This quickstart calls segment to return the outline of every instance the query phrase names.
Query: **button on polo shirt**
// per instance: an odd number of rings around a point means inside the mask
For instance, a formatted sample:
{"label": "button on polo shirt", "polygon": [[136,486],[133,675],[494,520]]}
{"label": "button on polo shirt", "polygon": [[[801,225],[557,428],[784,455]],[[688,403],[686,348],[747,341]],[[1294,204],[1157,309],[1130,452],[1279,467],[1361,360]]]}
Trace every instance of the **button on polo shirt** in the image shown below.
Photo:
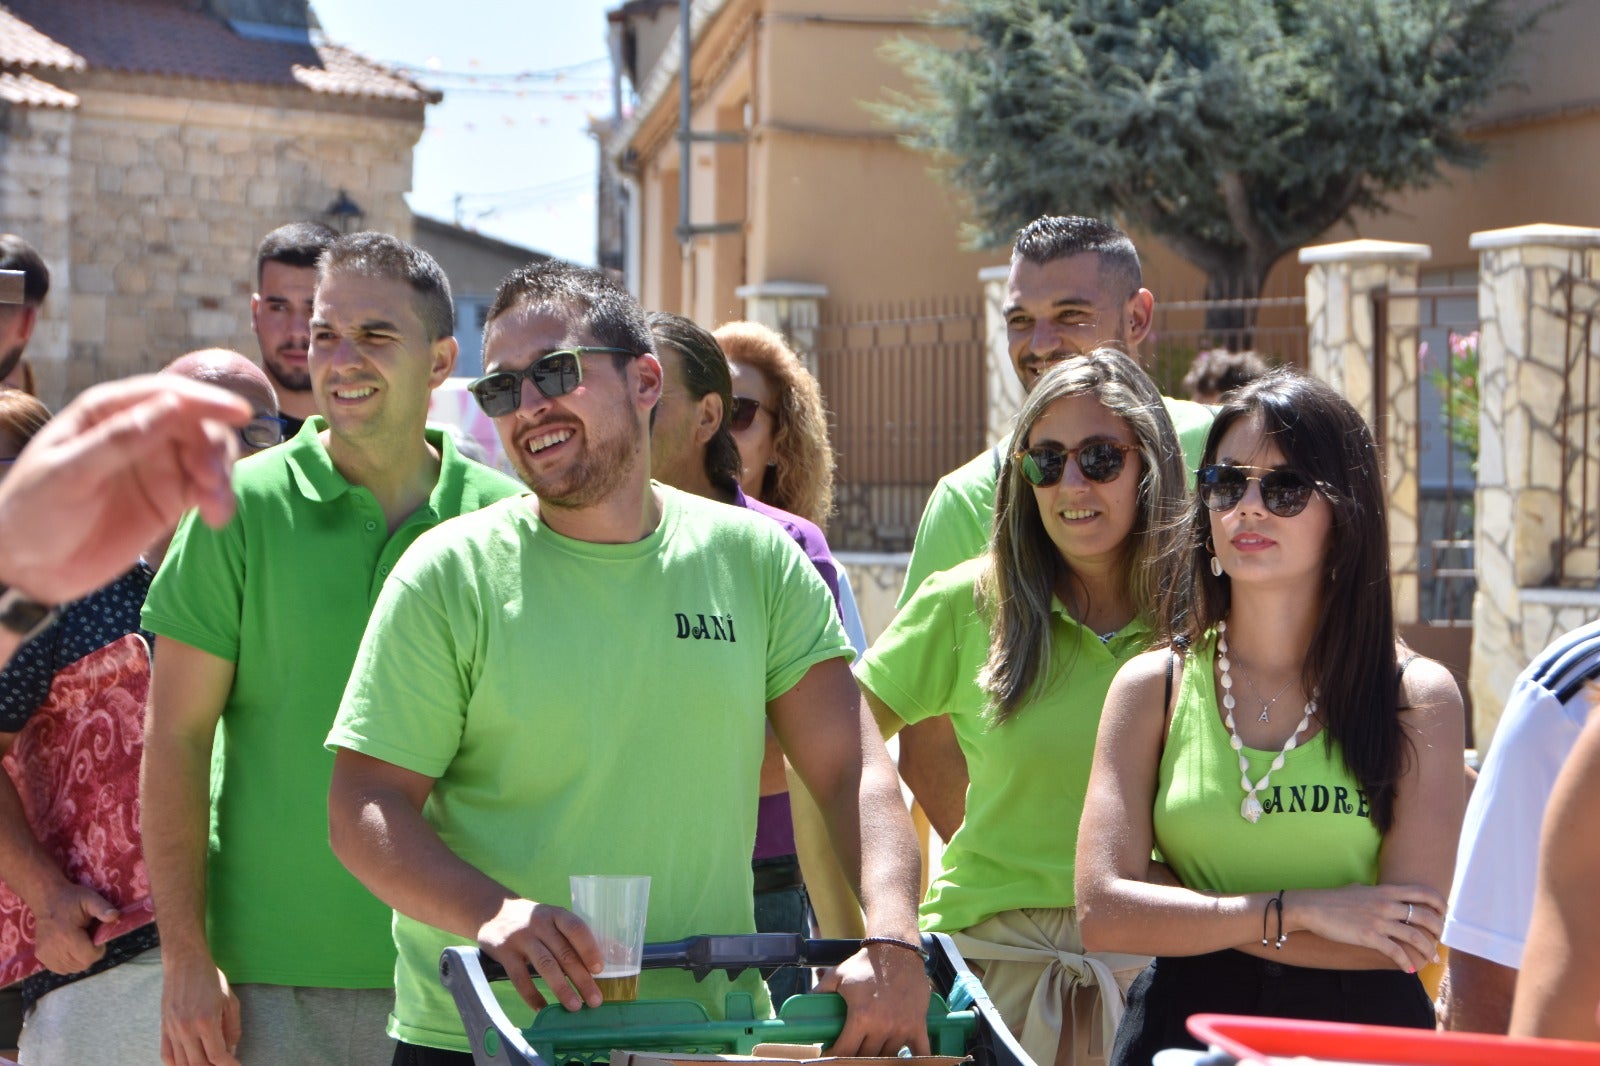
{"label": "button on polo shirt", "polygon": [[333,757],[323,748],[373,603],[398,558],[420,534],[443,520],[525,490],[509,478],[460,456],[446,434],[430,431],[427,438],[441,455],[440,475],[430,498],[390,535],[375,497],[338,474],[319,439],[324,420],[313,417],[293,440],[236,465],[237,513],[223,531],[211,530],[192,514],[183,521],[147,598],[143,622],[159,639],[177,640],[237,664],[234,684],[222,717],[212,769],[212,810],[208,877],[210,942],[218,964],[232,981],[312,987],[387,987],[392,985],[395,952],[389,930],[391,913],[346,871],[329,849],[326,804]]}

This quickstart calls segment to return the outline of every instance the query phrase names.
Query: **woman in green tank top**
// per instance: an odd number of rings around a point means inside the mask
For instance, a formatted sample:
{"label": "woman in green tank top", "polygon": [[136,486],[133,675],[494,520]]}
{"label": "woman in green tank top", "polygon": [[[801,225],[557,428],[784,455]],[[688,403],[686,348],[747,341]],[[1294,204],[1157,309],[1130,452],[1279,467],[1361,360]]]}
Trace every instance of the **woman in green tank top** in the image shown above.
{"label": "woman in green tank top", "polygon": [[1175,432],[1153,382],[1127,355],[1111,348],[1056,364],[1030,391],[999,474],[992,546],[986,555],[927,579],[859,665],[856,674],[887,736],[908,723],[945,715],[951,722],[969,771],[964,820],[950,839],[921,910],[924,929],[952,933],[964,956],[983,972],[984,985],[1028,1053],[1042,1064],[1102,1065],[1123,1006],[1123,990],[1148,960],[1145,956],[1085,955],[1073,918],[1074,831],[1078,825],[1104,694],[1120,665],[1150,647],[1162,564],[1182,514],[1182,460]]}
{"label": "woman in green tank top", "polygon": [[[1375,440],[1354,407],[1322,382],[1282,369],[1231,394],[1209,434],[1184,549],[1193,595],[1163,611],[1180,650],[1151,652],[1122,669],[1108,694],[1078,845],[1077,885],[1083,940],[1094,949],[1148,952],[1158,958],[1133,986],[1111,1061],[1143,1064],[1165,1047],[1201,1047],[1184,1029],[1190,1013],[1215,1012],[1433,1028],[1433,1009],[1415,971],[1435,957],[1464,807],[1463,708],[1455,682],[1439,664],[1407,656],[1397,639],[1391,597],[1383,480]],[[1149,876],[1152,849],[1164,860],[1163,876]]]}

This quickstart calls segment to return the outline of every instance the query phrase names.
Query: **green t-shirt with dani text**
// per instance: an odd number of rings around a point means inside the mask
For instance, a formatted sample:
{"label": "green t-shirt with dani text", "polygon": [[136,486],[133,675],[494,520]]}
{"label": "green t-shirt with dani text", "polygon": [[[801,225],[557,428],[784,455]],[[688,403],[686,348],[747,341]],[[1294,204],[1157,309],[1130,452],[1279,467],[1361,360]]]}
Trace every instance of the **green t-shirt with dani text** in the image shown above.
{"label": "green t-shirt with dani text", "polygon": [[[828,591],[810,562],[779,525],[762,516],[655,485],[663,515],[655,531],[634,544],[597,544],[567,539],[541,522],[526,499],[510,501],[440,528],[409,552],[380,597],[328,745],[353,749],[436,780],[423,813],[447,846],[471,865],[529,899],[568,907],[572,873],[651,875],[647,942],[753,930],[751,865],[768,702],[789,690],[819,661],[853,655]],[[396,913],[393,930],[399,953],[391,1034],[411,1044],[466,1051],[462,1022],[437,973],[439,954],[461,938]],[[646,971],[640,996],[697,998],[720,1018],[725,993],[734,986],[767,1001],[759,977],[750,970],[732,986],[720,971],[699,984],[685,971]],[[507,983],[495,987],[513,1020],[525,1027],[532,1017]]]}

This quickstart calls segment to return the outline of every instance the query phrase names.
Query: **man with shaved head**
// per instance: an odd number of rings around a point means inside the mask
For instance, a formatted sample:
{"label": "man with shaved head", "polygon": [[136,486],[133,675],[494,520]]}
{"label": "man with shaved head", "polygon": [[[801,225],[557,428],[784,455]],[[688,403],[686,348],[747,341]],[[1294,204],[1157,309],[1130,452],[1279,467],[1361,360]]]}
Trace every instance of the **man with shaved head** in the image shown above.
{"label": "man with shaved head", "polygon": [[[0,774],[0,870],[35,916],[37,954],[46,969],[21,983],[25,1015],[20,1047],[24,1061],[58,1063],[95,1061],[110,1047],[135,1061],[155,1062],[159,1039],[161,966],[156,925],[148,924],[97,946],[92,937],[97,924],[114,920],[118,912],[94,889],[69,880],[57,859],[38,844],[10,775]],[[152,579],[173,534],[170,528],[150,546],[123,576],[105,588],[63,608],[58,622],[23,647],[0,674],[0,755],[10,750],[19,732],[46,701],[57,672],[132,632],[151,640],[139,623],[139,614]],[[245,399],[255,412],[256,441],[246,427],[244,453],[259,450],[269,425],[275,442],[282,432],[274,389],[262,370],[237,352],[207,349],[180,357],[160,372],[221,387]],[[135,792],[137,781],[101,781],[102,787]]]}

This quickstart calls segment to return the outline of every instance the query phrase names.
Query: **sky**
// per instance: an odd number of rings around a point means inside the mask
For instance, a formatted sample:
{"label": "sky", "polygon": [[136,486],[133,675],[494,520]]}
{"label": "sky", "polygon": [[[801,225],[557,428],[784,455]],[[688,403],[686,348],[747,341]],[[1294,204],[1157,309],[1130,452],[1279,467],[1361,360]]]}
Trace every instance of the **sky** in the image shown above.
{"label": "sky", "polygon": [[461,224],[498,238],[587,265],[595,262],[595,213],[596,143],[587,132],[588,118],[609,116],[612,106],[605,15],[619,0],[368,0],[310,0],[328,39],[378,60],[411,69],[427,85],[445,91],[444,102],[428,108],[425,130],[416,148],[410,205],[416,213]]}

